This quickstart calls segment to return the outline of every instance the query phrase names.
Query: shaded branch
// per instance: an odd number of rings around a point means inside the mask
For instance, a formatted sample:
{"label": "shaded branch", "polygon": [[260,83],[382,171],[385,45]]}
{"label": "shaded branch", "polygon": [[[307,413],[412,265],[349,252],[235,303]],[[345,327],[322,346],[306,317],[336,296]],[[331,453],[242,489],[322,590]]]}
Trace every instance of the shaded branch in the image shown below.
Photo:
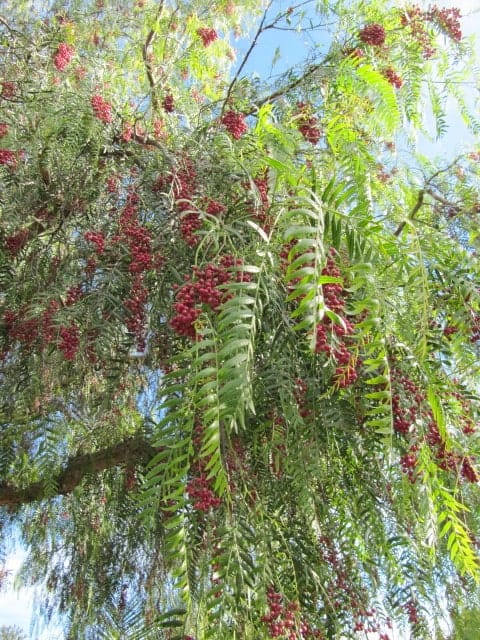
{"label": "shaded branch", "polygon": [[[146,71],[147,77],[152,93],[152,105],[154,110],[158,110],[158,99],[155,92],[157,82],[156,81],[153,74],[153,69],[150,58],[151,46],[157,33],[153,27],[149,32],[142,48],[142,55]],[[162,0],[159,5],[156,16],[156,24],[159,20],[163,9],[163,0]]]}
{"label": "shaded branch", "polygon": [[[408,217],[408,220],[412,220],[423,204],[424,200],[425,190],[420,190],[418,195],[417,200]],[[401,233],[406,225],[407,220],[403,220],[398,226],[394,232],[394,236],[398,237]]]}
{"label": "shaded branch", "polygon": [[66,495],[72,492],[81,482],[87,474],[96,473],[124,464],[138,464],[148,462],[156,453],[155,449],[143,438],[130,438],[120,443],[94,453],[75,456],[68,459],[64,470],[57,474],[47,483],[43,481],[36,482],[24,488],[17,488],[5,483],[0,483],[0,506],[15,507],[53,497],[46,488],[56,484],[57,489],[54,495]]}

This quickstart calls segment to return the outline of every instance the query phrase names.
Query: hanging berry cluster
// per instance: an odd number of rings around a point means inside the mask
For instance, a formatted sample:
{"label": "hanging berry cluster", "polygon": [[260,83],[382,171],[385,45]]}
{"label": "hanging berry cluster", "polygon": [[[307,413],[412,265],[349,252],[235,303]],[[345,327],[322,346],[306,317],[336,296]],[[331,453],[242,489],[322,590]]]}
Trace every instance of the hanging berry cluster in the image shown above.
{"label": "hanging berry cluster", "polygon": [[310,114],[310,108],[306,103],[298,102],[297,105],[297,123],[298,129],[305,139],[312,144],[315,145],[319,142],[321,135],[321,131],[318,125],[318,118]]}
{"label": "hanging berry cluster", "polygon": [[91,104],[93,112],[96,118],[103,122],[107,124],[112,122],[112,108],[111,104],[104,100],[104,98],[98,94],[95,94],[91,99]]}
{"label": "hanging berry cluster", "polygon": [[388,67],[382,72],[384,77],[386,78],[391,85],[398,89],[399,89],[403,86],[403,82],[402,78],[398,75],[392,67]]}
{"label": "hanging berry cluster", "polygon": [[236,140],[240,139],[245,132],[249,129],[245,121],[245,115],[242,113],[229,110],[221,117],[221,122],[232,136]]}
{"label": "hanging berry cluster", "polygon": [[194,167],[191,161],[187,157],[171,176],[166,177],[161,175],[153,186],[153,192],[163,191],[170,186],[176,209],[181,213],[180,226],[181,236],[188,246],[193,247],[198,244],[199,239],[196,233],[202,226],[202,222],[199,211],[193,202],[194,197],[197,190],[197,175]]}
{"label": "hanging berry cluster", "polygon": [[173,94],[169,93],[167,94],[166,94],[162,102],[163,109],[168,113],[173,113],[175,106]]}
{"label": "hanging berry cluster", "polygon": [[[221,257],[220,265],[208,264],[202,269],[194,266],[192,281],[189,276],[185,276],[186,283],[178,289],[175,302],[173,306],[175,314],[169,322],[177,334],[194,339],[198,338],[196,323],[202,311],[208,310],[217,311],[222,302],[226,301],[228,296],[222,286],[232,281],[232,268],[241,266],[242,261],[229,255]],[[240,271],[236,275],[237,281],[247,280],[248,276]]]}
{"label": "hanging berry cluster", "polygon": [[[255,188],[255,192],[256,200],[252,202],[250,199],[247,203],[247,209],[254,220],[258,222],[267,233],[269,232],[272,221],[269,213],[270,205],[270,201],[268,193],[269,188],[267,171],[263,176],[259,176],[253,179],[253,183]],[[253,190],[250,182],[243,183],[243,187],[250,192]]]}
{"label": "hanging berry cluster", "polygon": [[[368,594],[362,585],[355,585],[351,566],[336,547],[332,538],[326,535],[321,535],[318,540],[320,560],[328,566],[331,577],[326,585],[327,598],[325,604],[326,609],[341,610],[350,610],[354,621],[353,632],[382,633],[381,640],[390,640],[388,633],[382,631],[382,625],[378,619],[378,611],[374,608],[370,608],[365,604],[369,601]],[[391,621],[387,620],[386,624],[387,630],[392,628]]]}
{"label": "hanging berry cluster", "polygon": [[55,68],[62,73],[70,63],[74,55],[75,51],[73,47],[63,42],[59,44],[53,59]]}
{"label": "hanging berry cluster", "polygon": [[440,30],[455,41],[458,42],[462,39],[462,34],[460,21],[461,13],[458,8],[440,8],[434,4],[426,13],[425,11],[426,18],[438,26]]}
{"label": "hanging berry cluster", "polygon": [[381,46],[385,43],[386,37],[386,33],[384,28],[381,24],[373,23],[365,26],[359,33],[359,39],[364,43],[373,46]]}
{"label": "hanging berry cluster", "polygon": [[221,504],[221,499],[214,493],[212,485],[212,479],[208,479],[208,473],[207,468],[209,460],[208,456],[201,457],[199,453],[202,447],[204,427],[200,423],[196,423],[194,430],[193,444],[196,454],[190,470],[192,475],[187,484],[186,489],[187,494],[192,503],[193,509],[200,512],[206,512],[218,508]]}
{"label": "hanging berry cluster", "polygon": [[405,10],[401,17],[401,22],[402,26],[408,29],[411,36],[418,44],[422,50],[424,58],[429,59],[435,54],[435,49],[432,45],[433,39],[432,35],[427,29],[427,23],[429,22],[434,26],[456,42],[459,42],[462,38],[462,34],[460,22],[461,15],[459,9],[455,8],[440,8],[435,5],[431,6],[428,10],[423,10],[417,5],[412,5]]}
{"label": "hanging berry cluster", "polygon": [[17,164],[17,154],[13,151],[8,149],[0,148],[0,165],[6,165],[14,168]]}
{"label": "hanging berry cluster", "polygon": [[435,49],[432,45],[432,35],[427,31],[425,22],[426,20],[426,13],[417,5],[413,5],[405,10],[401,17],[401,25],[409,30],[410,35],[416,43],[420,46],[424,58],[427,59],[431,58],[435,54]]}
{"label": "hanging berry cluster", "polygon": [[68,327],[60,327],[58,348],[63,353],[65,360],[74,360],[78,350],[80,342],[78,327],[72,322]]}
{"label": "hanging berry cluster", "polygon": [[284,604],[282,594],[278,592],[270,585],[267,590],[267,595],[268,613],[261,617],[261,622],[266,624],[270,638],[281,638],[286,640],[315,639],[323,640],[324,636],[321,630],[316,629],[312,629],[309,623],[298,619],[299,606],[297,602],[288,602]]}
{"label": "hanging berry cluster", "polygon": [[120,234],[114,239],[129,248],[129,265],[128,270],[133,276],[128,297],[123,303],[128,312],[126,323],[128,331],[136,338],[138,350],[143,352],[145,348],[145,339],[146,305],[148,301],[149,293],[145,283],[145,273],[153,268],[152,240],[150,231],[143,225],[139,223],[138,214],[139,197],[134,189],[130,189],[122,212],[119,220]]}
{"label": "hanging berry cluster", "polygon": [[25,246],[30,236],[30,231],[28,228],[24,228],[11,235],[7,236],[5,239],[5,250],[9,253],[11,257],[16,257]]}
{"label": "hanging berry cluster", "polygon": [[211,28],[202,27],[197,30],[197,34],[202,40],[204,47],[207,47],[215,41],[218,37],[217,33],[215,29]]}
{"label": "hanging berry cluster", "polygon": [[[337,314],[342,319],[342,324],[334,323],[326,314],[316,329],[316,344],[315,349],[316,353],[324,353],[337,364],[334,375],[335,383],[340,387],[346,387],[351,385],[357,380],[356,359],[350,348],[348,337],[354,333],[354,326],[345,315],[345,295],[343,285],[336,283],[323,284],[323,294],[326,307]],[[341,273],[331,254],[327,260],[326,266],[322,269],[322,275],[339,278]]]}
{"label": "hanging berry cluster", "polygon": [[[391,371],[393,392],[392,399],[393,425],[396,432],[400,435],[408,439],[409,449],[399,458],[402,469],[408,476],[412,483],[416,481],[417,454],[421,441],[425,442],[431,450],[440,468],[446,471],[453,472],[458,477],[462,477],[469,482],[474,483],[479,482],[479,476],[473,465],[473,460],[471,456],[465,456],[447,447],[447,443],[441,435],[431,409],[426,401],[426,397],[417,384],[401,372],[398,367],[392,366]],[[473,432],[472,427],[472,421],[467,418],[463,422],[465,426],[464,433],[468,435]],[[422,437],[418,433],[421,424],[426,425],[426,430]]]}

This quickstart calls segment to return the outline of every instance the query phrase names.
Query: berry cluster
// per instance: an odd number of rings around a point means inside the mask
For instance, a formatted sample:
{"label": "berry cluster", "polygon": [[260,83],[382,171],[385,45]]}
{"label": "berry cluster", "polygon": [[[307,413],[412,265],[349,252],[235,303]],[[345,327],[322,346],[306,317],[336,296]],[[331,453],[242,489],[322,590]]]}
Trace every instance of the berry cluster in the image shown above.
{"label": "berry cluster", "polygon": [[130,257],[129,271],[132,275],[147,271],[152,268],[152,242],[151,233],[143,225],[139,224],[137,216],[139,199],[137,194],[132,189],[127,196],[126,203],[121,215],[119,222],[121,233],[120,240],[125,241],[129,249]]}
{"label": "berry cluster", "polygon": [[30,232],[28,228],[24,228],[9,236],[5,237],[5,249],[12,257],[16,257],[26,244],[30,236]]}
{"label": "berry cluster", "polygon": [[63,72],[70,63],[74,55],[75,51],[73,47],[63,42],[59,44],[59,45],[53,59],[55,67],[58,71]]}
{"label": "berry cluster", "polygon": [[212,481],[207,477],[208,473],[207,468],[209,460],[209,456],[200,457],[197,453],[201,450],[203,438],[203,425],[196,423],[194,431],[193,444],[196,453],[196,457],[191,467],[193,474],[189,480],[186,487],[187,494],[192,502],[192,506],[196,511],[205,512],[217,508],[221,505],[221,500],[214,492],[212,488]]}
{"label": "berry cluster", "polygon": [[165,138],[166,134],[164,120],[158,118],[154,120],[153,125],[153,130],[155,138],[160,139]]}
{"label": "berry cluster", "polygon": [[382,72],[384,77],[386,78],[391,85],[398,89],[399,89],[403,86],[403,82],[402,78],[398,75],[392,67],[388,67]]}
{"label": "berry cluster", "polygon": [[247,125],[245,121],[245,115],[242,113],[229,110],[221,117],[221,122],[232,136],[236,140],[240,139],[242,136],[248,129]]}
{"label": "berry cluster", "polygon": [[427,19],[433,22],[448,36],[457,42],[459,42],[462,38],[462,34],[460,22],[461,14],[459,8],[440,8],[435,5],[433,5],[426,14]]}
{"label": "berry cluster", "polygon": [[9,81],[4,81],[0,83],[1,90],[0,93],[0,97],[7,99],[11,99],[16,95],[17,89],[16,83]]}
{"label": "berry cluster", "polygon": [[105,248],[105,237],[103,232],[88,231],[84,233],[84,238],[88,241],[93,243],[96,247],[96,251],[97,255],[103,255]]}
{"label": "berry cluster", "polygon": [[[323,285],[323,293],[326,307],[341,317],[343,324],[334,323],[326,314],[316,329],[316,353],[325,353],[328,357],[333,359],[337,364],[334,375],[335,382],[340,387],[347,387],[354,383],[358,377],[356,371],[355,360],[347,345],[347,338],[354,333],[354,326],[344,315],[346,301],[342,284],[330,283]],[[321,274],[338,278],[342,275],[331,254],[328,258],[326,264]]]}
{"label": "berry cluster", "polygon": [[37,317],[28,318],[27,309],[22,309],[18,312],[7,309],[3,316],[3,321],[7,331],[8,336],[11,340],[15,340],[26,346],[30,346],[37,338],[39,333],[39,322]]}
{"label": "berry cluster", "polygon": [[112,108],[111,104],[104,100],[103,97],[96,93],[91,99],[91,104],[95,117],[107,124],[112,122]]}
{"label": "berry cluster", "polygon": [[400,457],[400,461],[401,467],[403,472],[408,475],[408,478],[412,484],[416,482],[416,474],[415,470],[417,465],[418,460],[417,457],[418,445],[412,444],[409,448],[409,450]]}
{"label": "berry cluster", "polygon": [[61,327],[59,333],[60,339],[58,345],[59,350],[63,353],[65,359],[70,361],[74,359],[78,351],[80,342],[79,337],[79,328],[73,323],[66,327]]}
{"label": "berry cluster", "polygon": [[0,165],[5,165],[15,167],[17,163],[17,156],[15,152],[11,150],[7,149],[0,148]]}
{"label": "berry cluster", "polygon": [[[247,202],[248,210],[252,217],[260,223],[265,231],[268,233],[270,229],[271,223],[269,212],[270,206],[270,202],[268,194],[269,187],[268,180],[268,175],[265,171],[265,174],[254,179],[253,182],[256,188],[255,193],[259,200],[259,202]],[[253,189],[249,182],[247,183],[243,183],[244,188],[250,191]]]}
{"label": "berry cluster", "polygon": [[81,286],[73,286],[68,288],[66,295],[65,305],[70,306],[74,304],[78,301],[83,297],[84,293]]}
{"label": "berry cluster", "polygon": [[0,122],[0,139],[8,134],[8,126],[6,123]]}
{"label": "berry cluster", "polygon": [[[350,609],[354,623],[354,632],[363,631],[366,635],[372,633],[380,633],[382,626],[378,619],[376,608],[368,608],[366,604],[368,600],[368,594],[362,586],[356,585],[353,579],[354,573],[351,566],[340,550],[336,548],[333,539],[326,535],[322,535],[319,539],[319,558],[329,566],[331,573],[331,578],[326,585],[326,591],[328,598],[325,603],[326,608],[341,609]],[[387,619],[386,624],[387,628],[391,629],[391,622]],[[383,635],[389,640],[389,635]]]}
{"label": "berry cluster", "polygon": [[418,610],[416,605],[414,601],[412,600],[411,600],[404,605],[405,610],[408,615],[409,622],[411,625],[415,625],[419,623]]}
{"label": "berry cluster", "polygon": [[320,139],[321,135],[320,129],[318,126],[318,118],[311,115],[309,106],[302,102],[298,102],[297,105],[297,115],[298,113],[297,125],[300,132],[307,141],[314,145],[316,145]]}
{"label": "berry cluster", "polygon": [[215,29],[211,28],[202,27],[197,30],[197,34],[202,40],[204,47],[207,47],[216,40],[217,40],[218,36]]}
{"label": "berry cluster", "polygon": [[226,206],[214,199],[210,199],[207,203],[205,210],[209,215],[217,216],[226,212]]}
{"label": "berry cluster", "polygon": [[385,28],[381,25],[376,23],[372,23],[365,26],[358,34],[361,41],[366,44],[374,46],[381,46],[385,43],[386,35]]}
{"label": "berry cluster", "polygon": [[196,172],[191,162],[187,158],[181,167],[177,169],[171,177],[167,179],[163,176],[159,177],[153,187],[153,191],[161,191],[170,184],[176,208],[183,213],[180,222],[180,231],[183,239],[189,246],[195,247],[199,240],[195,232],[202,226],[202,221],[199,213],[197,209],[192,203],[197,187],[196,180]]}
{"label": "berry cluster", "polygon": [[[408,451],[401,456],[400,463],[404,472],[408,474],[410,481],[415,482],[416,477],[414,471],[416,464],[418,447],[417,442],[418,437],[417,426],[419,419],[426,425],[426,432],[423,438],[432,451],[441,469],[452,472],[470,482],[475,483],[479,481],[479,476],[473,465],[472,458],[448,449],[446,444],[439,431],[430,408],[425,405],[426,396],[412,380],[405,376],[396,368],[392,366],[392,381],[396,390],[392,397],[393,424],[395,430],[398,434],[410,437],[411,443]],[[468,416],[462,419],[464,426],[464,432],[468,434],[475,430],[472,420]],[[464,405],[465,414],[468,414],[468,407]]]}
{"label": "berry cluster", "polygon": [[144,284],[144,275],[138,272],[131,285],[129,296],[124,302],[125,307],[129,313],[125,323],[128,331],[136,338],[137,343],[137,347],[140,352],[144,351],[146,346],[145,333],[145,323],[146,319],[145,310],[145,306],[148,300],[148,290]]}
{"label": "berry cluster", "polygon": [[298,604],[294,602],[289,602],[286,606],[282,604],[283,597],[280,593],[276,592],[272,586],[269,586],[267,593],[267,598],[269,610],[267,614],[261,617],[261,621],[267,625],[270,638],[278,638],[282,636],[288,638],[288,640],[297,640],[296,626],[296,614],[298,610]]}
{"label": "berry cluster", "polygon": [[[219,266],[208,264],[203,270],[197,267],[193,268],[194,280],[190,281],[189,276],[185,277],[186,283],[177,291],[176,300],[173,306],[175,313],[170,323],[176,333],[193,339],[197,338],[195,323],[205,307],[216,311],[222,302],[226,301],[226,295],[221,286],[227,283],[231,280],[230,268],[241,265],[241,260],[237,260],[230,256],[223,256]],[[246,274],[237,273],[237,279],[245,279]]]}
{"label": "berry cluster", "polygon": [[122,127],[121,140],[124,142],[129,142],[132,138],[134,132],[132,124],[128,122],[124,122]]}
{"label": "berry cluster", "polygon": [[401,17],[401,25],[408,28],[413,39],[418,43],[422,50],[424,58],[427,59],[431,58],[434,54],[435,50],[432,46],[432,37],[428,32],[425,27],[426,13],[417,5],[413,5],[405,10]]}
{"label": "berry cluster", "polygon": [[171,113],[173,112],[175,107],[173,95],[170,93],[164,97],[162,104],[163,108],[167,113]]}
{"label": "berry cluster", "polygon": [[217,508],[221,505],[221,500],[214,492],[211,487],[211,480],[207,479],[207,473],[203,472],[198,475],[196,475],[189,480],[186,488],[187,494],[193,502],[193,508],[197,511],[201,511],[205,512]]}

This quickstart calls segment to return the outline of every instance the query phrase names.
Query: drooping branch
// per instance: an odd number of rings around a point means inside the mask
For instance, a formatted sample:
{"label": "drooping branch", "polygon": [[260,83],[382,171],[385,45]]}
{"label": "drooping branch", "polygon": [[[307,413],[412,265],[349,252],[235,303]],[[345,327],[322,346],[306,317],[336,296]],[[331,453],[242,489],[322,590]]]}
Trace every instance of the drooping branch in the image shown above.
{"label": "drooping branch", "polygon": [[81,482],[87,474],[96,473],[124,464],[131,465],[145,463],[155,455],[155,450],[144,438],[131,438],[91,454],[80,455],[69,458],[64,469],[53,478],[53,482],[38,481],[24,488],[17,488],[5,483],[0,483],[0,506],[14,507],[52,497],[49,491],[52,485],[58,487],[54,495],[65,495],[71,493]]}

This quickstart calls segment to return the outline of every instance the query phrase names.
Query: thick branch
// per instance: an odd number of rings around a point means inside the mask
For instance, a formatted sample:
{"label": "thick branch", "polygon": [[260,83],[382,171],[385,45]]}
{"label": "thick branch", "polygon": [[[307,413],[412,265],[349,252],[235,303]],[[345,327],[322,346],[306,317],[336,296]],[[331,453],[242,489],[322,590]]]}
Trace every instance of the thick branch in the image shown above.
{"label": "thick branch", "polygon": [[139,438],[130,438],[120,443],[91,454],[80,455],[69,458],[63,471],[54,476],[51,482],[40,481],[20,489],[4,483],[0,483],[0,506],[14,507],[52,497],[46,490],[54,484],[57,488],[55,495],[65,495],[71,493],[81,482],[87,474],[100,472],[107,469],[124,464],[134,465],[147,462],[157,453],[146,440]]}

